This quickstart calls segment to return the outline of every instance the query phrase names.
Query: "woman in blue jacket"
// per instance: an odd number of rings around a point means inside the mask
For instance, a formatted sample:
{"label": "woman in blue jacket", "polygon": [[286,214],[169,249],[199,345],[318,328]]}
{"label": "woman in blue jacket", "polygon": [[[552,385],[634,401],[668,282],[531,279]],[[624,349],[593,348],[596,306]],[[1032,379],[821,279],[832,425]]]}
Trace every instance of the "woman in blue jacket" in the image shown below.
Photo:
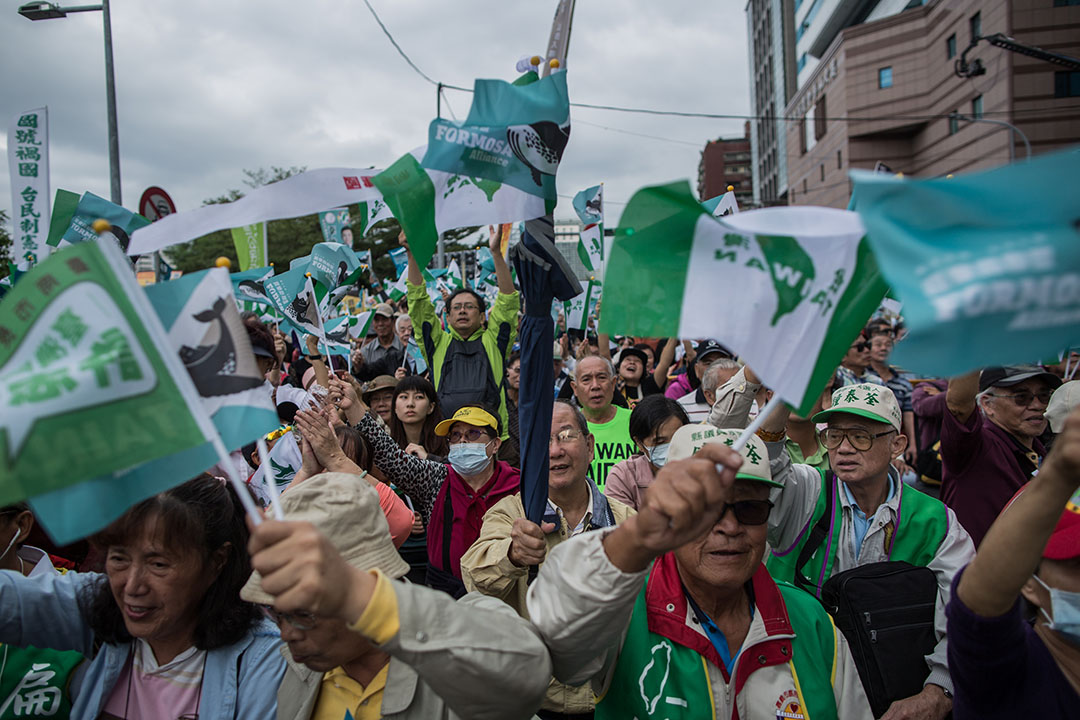
{"label": "woman in blue jacket", "polygon": [[[88,658],[71,679],[72,719],[81,720],[104,718],[198,718],[202,720],[275,717],[276,693],[285,669],[277,628],[260,617],[260,609],[239,599],[239,590],[251,572],[243,510],[234,492],[221,481],[204,475],[138,504],[92,540],[105,554],[105,573],[70,573],[33,579],[11,572],[0,572],[0,642],[80,652]],[[33,679],[4,700],[28,708],[40,699]]]}

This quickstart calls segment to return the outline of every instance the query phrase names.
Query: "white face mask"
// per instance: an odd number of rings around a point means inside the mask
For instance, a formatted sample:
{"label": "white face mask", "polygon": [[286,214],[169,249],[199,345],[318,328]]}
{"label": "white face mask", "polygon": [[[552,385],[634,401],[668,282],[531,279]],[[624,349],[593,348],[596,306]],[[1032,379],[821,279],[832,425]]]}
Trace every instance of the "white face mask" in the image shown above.
{"label": "white face mask", "polygon": [[1062,635],[1074,645],[1080,646],[1080,593],[1067,591],[1048,586],[1040,577],[1032,575],[1034,579],[1047,590],[1050,595],[1052,614],[1040,607],[1040,612],[1046,617],[1049,627]]}

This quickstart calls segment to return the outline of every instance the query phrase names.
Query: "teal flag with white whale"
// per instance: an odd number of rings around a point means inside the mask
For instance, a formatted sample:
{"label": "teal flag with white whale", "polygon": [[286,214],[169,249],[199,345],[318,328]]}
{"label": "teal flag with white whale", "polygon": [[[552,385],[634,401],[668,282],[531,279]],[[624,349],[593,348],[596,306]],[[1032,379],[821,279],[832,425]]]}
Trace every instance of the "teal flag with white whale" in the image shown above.
{"label": "teal flag with white whale", "polygon": [[131,270],[130,263],[111,240],[77,245],[59,251],[22,277],[0,304],[0,506],[29,498],[39,520],[58,544],[65,544],[103,528],[134,503],[193,477],[214,463],[217,457],[210,443],[216,432],[185,370]]}
{"label": "teal flag with white whale", "polygon": [[542,80],[519,86],[499,80],[476,79],[471,109],[464,124],[438,118],[430,123],[427,147],[405,155],[372,180],[404,230],[418,264],[425,268],[434,252],[439,233],[461,227],[508,223],[539,217],[553,210],[557,200],[555,175],[570,136],[570,114],[565,72],[557,72]]}
{"label": "teal flag with white whale", "polygon": [[686,181],[638,190],[623,213],[607,266],[599,332],[650,337],[710,337],[732,348],[788,403],[805,416],[855,338],[887,292],[858,215],[849,211],[807,206],[768,208],[714,218],[696,201]]}
{"label": "teal flag with white whale", "polygon": [[944,178],[916,180],[866,172],[851,172],[858,200],[856,209],[866,225],[871,245],[895,297],[901,301],[909,334],[895,349],[893,360],[908,369],[935,376],[952,376],[978,367],[1037,361],[1076,343],[1080,333],[1080,213],[1074,181],[1080,176],[1080,151],[1074,148],[987,171]]}
{"label": "teal flag with white whale", "polygon": [[238,448],[277,427],[279,420],[265,379],[259,370],[249,338],[235,302],[228,272],[222,267],[185,275],[173,281],[148,286],[145,291],[182,362],[190,375],[204,407],[221,436],[226,449]]}
{"label": "teal flag with white whale", "polygon": [[586,189],[577,193],[572,200],[572,204],[578,217],[584,225],[603,222],[603,185],[598,185]]}
{"label": "teal flag with white whale", "polygon": [[233,287],[234,296],[238,302],[258,303],[264,305],[270,305],[270,301],[266,294],[264,282],[275,274],[272,266],[266,266],[229,274],[229,278]]}

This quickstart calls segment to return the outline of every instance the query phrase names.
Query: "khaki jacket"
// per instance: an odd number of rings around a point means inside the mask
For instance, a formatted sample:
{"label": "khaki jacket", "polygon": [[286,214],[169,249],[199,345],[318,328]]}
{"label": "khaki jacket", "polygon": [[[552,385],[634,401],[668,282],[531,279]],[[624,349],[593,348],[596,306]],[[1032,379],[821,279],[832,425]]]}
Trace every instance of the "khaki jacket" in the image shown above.
{"label": "khaki jacket", "polygon": [[[502,499],[486,512],[479,538],[462,557],[461,564],[462,578],[467,589],[503,600],[523,618],[529,618],[526,602],[528,587],[528,568],[515,565],[509,560],[508,553],[511,542],[510,536],[514,520],[526,517],[519,493]],[[576,687],[565,685],[552,679],[542,708],[558,712],[572,714],[592,712],[594,706],[594,696],[588,685]],[[561,524],[557,531],[546,535],[548,554],[555,547],[571,537],[572,530],[564,518],[560,518]],[[616,525],[635,513],[633,509],[613,498],[607,498]]]}
{"label": "khaki jacket", "polygon": [[[398,604],[400,629],[397,635],[380,648],[391,655],[381,709],[382,717],[391,720],[532,718],[543,697],[551,671],[550,658],[535,628],[514,614],[501,602],[473,592],[456,602],[445,593],[402,582],[393,582]],[[317,702],[324,675],[294,662],[286,645],[280,650],[288,665],[278,692],[278,720],[309,720]]]}

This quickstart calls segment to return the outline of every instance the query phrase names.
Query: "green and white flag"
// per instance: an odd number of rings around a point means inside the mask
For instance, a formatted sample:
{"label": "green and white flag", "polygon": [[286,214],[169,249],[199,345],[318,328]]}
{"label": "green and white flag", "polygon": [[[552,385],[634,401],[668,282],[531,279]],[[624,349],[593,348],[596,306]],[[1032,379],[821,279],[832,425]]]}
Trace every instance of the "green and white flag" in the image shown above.
{"label": "green and white flag", "polygon": [[643,189],[635,194],[624,211],[608,265],[600,332],[650,337],[711,337],[734,349],[798,414],[805,415],[887,290],[857,214],[849,211],[807,206],[767,208],[714,219],[694,198],[686,181]]}
{"label": "green and white flag", "polygon": [[449,265],[445,278],[451,292],[457,289],[464,287],[464,283],[462,273],[459,264],[455,258]]}
{"label": "green and white flag", "polygon": [[361,339],[366,337],[370,329],[374,315],[372,310],[358,312],[350,317],[348,332],[349,336],[355,339]]}
{"label": "green and white flag", "polygon": [[120,243],[121,248],[128,248],[130,255],[130,236],[139,229],[150,225],[150,221],[136,213],[87,191],[81,196],[69,226],[62,235],[62,240],[72,244],[84,242],[98,242],[99,235],[92,227],[93,222],[99,219],[106,219],[111,225],[111,231]]}
{"label": "green and white flag", "polygon": [[594,223],[583,228],[580,232],[578,254],[584,266],[590,271],[596,273],[601,273],[603,265],[603,225],[599,223]]}
{"label": "green and white flag", "polygon": [[306,271],[306,267],[302,265],[274,276],[264,281],[264,287],[273,307],[295,328],[300,332],[316,335],[319,339],[323,338],[319,313],[320,298],[316,295],[314,288]]}
{"label": "green and white flag", "polygon": [[260,458],[260,464],[248,483],[257,496],[261,505],[266,508],[270,503],[270,498],[266,494],[265,485],[267,473],[277,487],[279,492],[283,492],[292,481],[302,465],[302,454],[292,431],[286,432],[277,439],[269,450],[267,458]]}
{"label": "green and white flag", "polygon": [[394,217],[388,205],[380,198],[359,203],[360,231],[361,237],[366,237],[374,225],[383,220],[392,218]]}
{"label": "green and white flag", "polygon": [[560,72],[527,85],[515,85],[499,80],[475,80],[472,107],[463,125],[438,118],[430,123],[427,147],[405,155],[372,180],[407,234],[413,254],[421,268],[426,266],[434,252],[439,234],[459,227],[503,224],[536,218],[553,211],[557,198],[555,175],[570,135],[570,115],[565,73]]}
{"label": "green and white flag", "polygon": [[406,278],[404,274],[397,280],[386,288],[391,301],[396,302],[407,295],[407,291]]}
{"label": "green and white flag", "polygon": [[739,212],[738,204],[733,191],[728,191],[723,194],[702,202],[702,206],[712,215],[716,217],[721,217]]}
{"label": "green and white flag", "polygon": [[195,476],[217,460],[211,443],[217,435],[188,375],[120,249],[110,242],[84,243],[58,251],[24,276],[0,305],[0,506],[29,498],[39,518],[57,543],[65,544],[104,527],[134,503]]}
{"label": "green and white flag", "polygon": [[230,229],[236,250],[241,271],[247,271],[252,268],[261,267],[267,265],[267,239],[265,222],[260,222]]}
{"label": "green and white flag", "polygon": [[594,309],[600,293],[600,283],[596,281],[587,281],[585,290],[570,300],[563,303],[567,329],[586,329],[591,311]]}
{"label": "green and white flag", "polygon": [[237,448],[276,428],[279,420],[264,378],[260,372],[245,328],[233,298],[233,291],[228,272],[223,268],[213,268],[147,287],[145,291],[183,364],[189,373],[206,411],[211,417],[227,449]]}

